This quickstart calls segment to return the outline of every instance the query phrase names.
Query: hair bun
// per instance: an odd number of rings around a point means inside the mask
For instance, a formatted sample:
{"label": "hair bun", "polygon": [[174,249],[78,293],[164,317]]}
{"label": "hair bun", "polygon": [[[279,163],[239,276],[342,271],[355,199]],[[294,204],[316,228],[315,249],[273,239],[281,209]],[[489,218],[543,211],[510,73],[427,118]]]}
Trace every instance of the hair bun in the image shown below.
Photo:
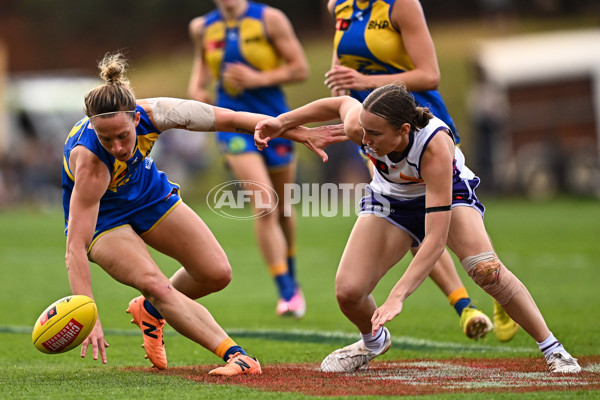
{"label": "hair bun", "polygon": [[99,64],[98,67],[100,71],[100,77],[109,84],[130,84],[125,74],[126,73],[127,63],[125,58],[122,53],[112,53],[114,54],[107,53]]}

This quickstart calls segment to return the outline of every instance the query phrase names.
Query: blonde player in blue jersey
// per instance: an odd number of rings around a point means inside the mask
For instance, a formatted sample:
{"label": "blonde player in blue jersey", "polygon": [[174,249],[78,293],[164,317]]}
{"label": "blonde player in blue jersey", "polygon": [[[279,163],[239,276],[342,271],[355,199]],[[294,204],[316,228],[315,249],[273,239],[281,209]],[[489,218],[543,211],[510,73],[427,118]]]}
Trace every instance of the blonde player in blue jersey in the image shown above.
{"label": "blonde player in blue jersey", "polygon": [[[506,268],[495,253],[483,221],[484,209],[475,192],[480,180],[465,164],[464,156],[456,145],[449,127],[425,108],[416,106],[415,100],[405,86],[390,84],[374,90],[362,104],[349,96],[322,99],[277,117],[259,122],[255,134],[256,146],[263,148],[282,131],[305,123],[341,119],[347,136],[362,147],[375,166],[375,173],[361,204],[361,211],[346,245],[336,276],[336,296],[341,310],[360,332],[362,340],[333,352],[322,361],[321,369],[326,372],[349,372],[368,367],[369,361],[387,351],[391,345],[390,333],[384,325],[399,314],[407,297],[417,289],[430,273],[447,245],[456,254],[468,275],[485,291],[501,304],[507,312],[537,343],[547,362],[549,371],[556,373],[576,373],[582,371],[577,360],[570,355],[550,331],[528,290],[511,271]],[[421,247],[384,303],[378,308],[371,293],[385,274],[414,246]]]}
{"label": "blonde player in blue jersey", "polygon": [[[304,81],[308,75],[308,64],[301,46],[287,17],[279,10],[265,5],[244,0],[214,0],[217,9],[201,17],[193,19],[188,27],[195,49],[194,63],[189,86],[189,93],[192,99],[211,103],[211,95],[206,91],[211,80],[216,81],[216,97],[213,104],[237,111],[246,111],[275,116],[288,110],[281,84]],[[296,279],[295,266],[295,216],[292,208],[289,213],[284,213],[280,205],[276,210],[254,221],[257,240],[265,261],[278,289],[279,299],[276,308],[277,315],[301,318],[305,312],[305,299]],[[232,132],[220,131],[217,136],[219,146],[224,154],[228,166],[237,180],[255,182],[254,190],[262,191],[271,186],[282,199],[284,184],[295,182],[296,170],[296,161],[292,142],[279,138],[267,152],[258,152],[250,136]]]}
{"label": "blonde player in blue jersey", "polygon": [[[460,143],[460,136],[437,88],[440,80],[440,73],[434,46],[419,0],[328,0],[328,10],[335,19],[334,49],[331,68],[326,74],[325,82],[332,91],[333,96],[347,94],[362,102],[376,87],[395,82],[403,82],[412,93],[418,105],[427,107],[451,129],[456,142]],[[448,252],[444,251],[430,277],[442,290],[460,317],[460,326],[468,337],[475,339],[485,336],[492,328],[491,320],[481,311],[472,305],[470,298],[456,271],[453,260]],[[499,340],[508,341],[516,334],[517,326],[498,304],[494,301],[494,331]],[[411,249],[415,254],[417,249]]]}
{"label": "blonde player in blue jersey", "polygon": [[[265,115],[237,112],[190,100],[163,98],[137,100],[125,76],[126,62],[120,53],[106,55],[99,64],[100,76],[107,82],[85,95],[85,117],[74,126],[65,141],[62,184],[66,240],[66,265],[72,293],[93,297],[89,261],[96,263],[117,281],[139,290],[143,294],[130,302],[127,311],[142,331],[146,356],[157,369],[168,367],[163,338],[163,327],[167,322],[178,332],[221,357],[228,363],[209,372],[216,375],[261,374],[260,364],[231,339],[203,306],[194,300],[222,289],[230,282],[232,273],[226,254],[204,222],[180,198],[178,185],[169,181],[164,173],[158,170],[149,154],[163,131],[174,128],[203,132],[221,130],[251,133],[256,125]],[[106,363],[106,343],[99,317],[94,329],[82,345],[81,356],[85,356],[90,345],[94,360],[99,356]],[[169,279],[163,274],[149,253],[147,245],[177,260],[183,266]],[[290,131],[288,137],[302,143],[326,159],[322,148],[331,142],[329,138],[321,141],[306,136],[306,129]]]}

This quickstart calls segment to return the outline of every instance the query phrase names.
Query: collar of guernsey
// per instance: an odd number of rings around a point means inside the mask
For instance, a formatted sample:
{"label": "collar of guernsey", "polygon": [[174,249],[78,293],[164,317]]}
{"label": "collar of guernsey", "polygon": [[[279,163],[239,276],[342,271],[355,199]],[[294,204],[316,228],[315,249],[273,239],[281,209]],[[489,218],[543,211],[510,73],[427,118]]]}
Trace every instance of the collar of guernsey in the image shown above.
{"label": "collar of guernsey", "polygon": [[72,150],[77,146],[84,146],[93,153],[104,163],[111,174],[111,182],[100,203],[114,199],[118,199],[131,201],[150,196],[150,198],[163,196],[162,190],[157,190],[163,187],[166,176],[161,172],[157,170],[152,159],[149,155],[160,134],[143,108],[138,105],[135,110],[140,112],[140,122],[136,128],[136,135],[137,141],[135,150],[131,158],[125,162],[119,161],[102,147],[87,117],[77,122],[69,134],[65,142],[63,158],[63,172],[62,176],[63,198],[63,208],[68,209],[70,200],[70,196],[74,186],[74,178],[69,168],[69,157]]}
{"label": "collar of guernsey", "polygon": [[[376,172],[373,177],[371,185],[376,192],[400,199],[409,199],[424,196],[426,188],[421,175],[421,163],[426,147],[434,136],[440,134],[446,134],[447,126],[443,121],[434,117],[425,128],[411,132],[410,143],[400,160],[392,161],[387,155],[379,156],[367,147],[363,147],[366,153],[376,167]],[[465,164],[464,156],[459,148],[455,148],[455,157],[453,165],[453,180],[466,180],[473,179],[475,175]]]}

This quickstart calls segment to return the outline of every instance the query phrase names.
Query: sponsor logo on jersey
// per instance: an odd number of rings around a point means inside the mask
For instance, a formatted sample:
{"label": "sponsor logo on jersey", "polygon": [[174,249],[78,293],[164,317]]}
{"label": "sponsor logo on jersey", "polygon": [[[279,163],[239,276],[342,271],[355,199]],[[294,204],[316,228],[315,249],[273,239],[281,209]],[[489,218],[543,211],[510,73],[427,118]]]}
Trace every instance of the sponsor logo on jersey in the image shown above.
{"label": "sponsor logo on jersey", "polygon": [[263,38],[260,35],[256,36],[243,39],[245,44],[259,43],[263,41]]}
{"label": "sponsor logo on jersey", "polygon": [[369,21],[367,28],[368,30],[372,30],[374,29],[378,30],[385,29],[389,27],[389,21],[385,20],[371,20],[373,21]]}

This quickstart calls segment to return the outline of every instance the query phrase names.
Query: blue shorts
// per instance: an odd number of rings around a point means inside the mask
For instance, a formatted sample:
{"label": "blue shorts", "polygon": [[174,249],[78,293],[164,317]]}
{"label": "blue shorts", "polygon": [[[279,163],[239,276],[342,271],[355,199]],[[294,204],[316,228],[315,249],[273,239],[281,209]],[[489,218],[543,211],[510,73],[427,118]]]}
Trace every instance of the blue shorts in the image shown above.
{"label": "blue shorts", "polygon": [[228,132],[217,132],[217,138],[219,147],[223,153],[235,155],[250,152],[256,152],[261,154],[268,168],[274,168],[286,166],[294,161],[294,145],[292,141],[281,138],[275,138],[269,141],[269,146],[262,151],[257,149],[254,143],[254,139],[253,135]]}
{"label": "blue shorts", "polygon": [[[384,218],[408,234],[413,238],[412,247],[419,247],[425,236],[425,196],[420,197],[408,200],[401,200],[378,193],[374,192],[370,185],[365,188],[367,193],[362,199],[360,203],[361,209],[360,214],[374,214]],[[479,184],[479,178],[475,177],[474,179],[454,182],[453,186],[452,207],[461,206],[467,206],[475,208],[483,217],[485,209],[483,205],[478,199],[475,193],[475,189]]]}
{"label": "blue shorts", "polygon": [[182,201],[179,195],[179,187],[174,184],[171,192],[165,197],[156,202],[152,203],[132,209],[123,208],[119,210],[113,210],[99,214],[92,242],[87,250],[90,250],[99,237],[111,230],[126,225],[130,225],[135,232],[141,236],[148,233],[161,221]]}

